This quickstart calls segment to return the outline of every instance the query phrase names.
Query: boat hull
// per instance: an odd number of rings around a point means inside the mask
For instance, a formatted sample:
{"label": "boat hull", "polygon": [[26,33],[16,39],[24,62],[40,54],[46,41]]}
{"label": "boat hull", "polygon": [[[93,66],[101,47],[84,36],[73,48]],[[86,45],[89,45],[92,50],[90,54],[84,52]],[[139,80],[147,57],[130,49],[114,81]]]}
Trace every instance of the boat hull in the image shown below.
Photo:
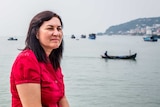
{"label": "boat hull", "polygon": [[110,59],[135,59],[137,55],[137,53],[136,53],[132,55],[117,56],[112,56],[106,55],[108,56],[105,55],[100,56],[103,58]]}
{"label": "boat hull", "polygon": [[155,37],[151,36],[152,37],[144,37],[143,39],[144,41],[157,42],[159,40]]}

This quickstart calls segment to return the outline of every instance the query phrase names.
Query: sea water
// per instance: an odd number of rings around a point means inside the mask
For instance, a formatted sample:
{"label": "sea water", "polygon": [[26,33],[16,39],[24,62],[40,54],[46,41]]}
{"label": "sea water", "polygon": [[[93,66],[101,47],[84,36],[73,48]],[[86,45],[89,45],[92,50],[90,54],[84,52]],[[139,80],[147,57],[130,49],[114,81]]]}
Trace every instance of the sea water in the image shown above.
{"label": "sea water", "polygon": [[[87,38],[83,39],[78,36],[77,39],[72,39],[68,36],[64,37],[64,53],[62,61],[62,66],[66,88],[66,95],[69,101],[71,107],[160,107],[160,66],[159,68],[160,60],[160,41],[156,42],[144,42],[142,36],[106,36],[97,36],[96,40],[91,40]],[[10,70],[13,62],[15,58],[20,51],[18,49],[24,48],[24,43],[25,37],[18,37],[18,41],[7,41],[8,37],[1,37],[0,42],[0,107],[11,107],[11,98],[9,82]],[[101,56],[107,50],[109,55],[127,55],[137,53],[136,60],[124,60],[102,59]]]}

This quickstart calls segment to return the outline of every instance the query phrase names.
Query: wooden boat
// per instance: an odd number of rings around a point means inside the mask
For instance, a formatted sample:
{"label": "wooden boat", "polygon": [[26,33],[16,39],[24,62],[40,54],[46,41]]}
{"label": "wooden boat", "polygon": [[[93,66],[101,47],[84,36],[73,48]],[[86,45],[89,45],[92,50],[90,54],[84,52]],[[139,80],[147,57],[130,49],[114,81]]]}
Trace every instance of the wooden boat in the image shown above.
{"label": "wooden boat", "polygon": [[107,50],[104,55],[101,55],[102,58],[111,59],[135,59],[137,55],[137,53],[136,53],[129,55],[115,56],[111,56],[107,54]]}

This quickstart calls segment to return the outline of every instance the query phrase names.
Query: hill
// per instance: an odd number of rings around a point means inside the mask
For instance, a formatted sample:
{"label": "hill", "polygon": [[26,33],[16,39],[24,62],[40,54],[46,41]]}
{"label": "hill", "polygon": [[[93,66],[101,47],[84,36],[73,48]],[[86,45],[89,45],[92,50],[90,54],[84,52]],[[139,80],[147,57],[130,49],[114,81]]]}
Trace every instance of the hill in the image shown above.
{"label": "hill", "polygon": [[[135,33],[139,33],[138,32],[142,34],[147,32],[147,27],[150,28],[148,27],[152,28],[153,31],[153,27],[154,29],[156,25],[160,25],[160,17],[152,17],[150,18],[137,18],[139,19],[132,20],[128,22],[113,26],[109,27],[105,32],[105,34],[111,35],[112,34],[127,34],[135,32],[134,33],[136,32],[134,31],[139,31]],[[140,32],[140,30],[143,30],[143,32]]]}

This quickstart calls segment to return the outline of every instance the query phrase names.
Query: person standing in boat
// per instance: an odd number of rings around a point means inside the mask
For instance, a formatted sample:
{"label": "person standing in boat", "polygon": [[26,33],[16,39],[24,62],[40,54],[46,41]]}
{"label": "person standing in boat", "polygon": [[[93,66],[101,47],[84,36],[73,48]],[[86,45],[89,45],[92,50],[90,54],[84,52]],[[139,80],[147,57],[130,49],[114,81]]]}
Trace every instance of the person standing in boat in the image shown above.
{"label": "person standing in boat", "polygon": [[62,71],[60,64],[62,56],[63,56],[63,30],[62,32],[63,25],[62,21],[59,15],[51,11],[43,11],[34,16],[30,23],[25,43],[26,44],[24,49],[19,54],[15,60],[12,66],[12,68],[10,76],[10,88],[12,96],[12,107],[69,107],[69,104],[67,99],[65,95],[65,90]]}
{"label": "person standing in boat", "polygon": [[106,57],[107,55],[107,51],[103,54],[105,54]]}

